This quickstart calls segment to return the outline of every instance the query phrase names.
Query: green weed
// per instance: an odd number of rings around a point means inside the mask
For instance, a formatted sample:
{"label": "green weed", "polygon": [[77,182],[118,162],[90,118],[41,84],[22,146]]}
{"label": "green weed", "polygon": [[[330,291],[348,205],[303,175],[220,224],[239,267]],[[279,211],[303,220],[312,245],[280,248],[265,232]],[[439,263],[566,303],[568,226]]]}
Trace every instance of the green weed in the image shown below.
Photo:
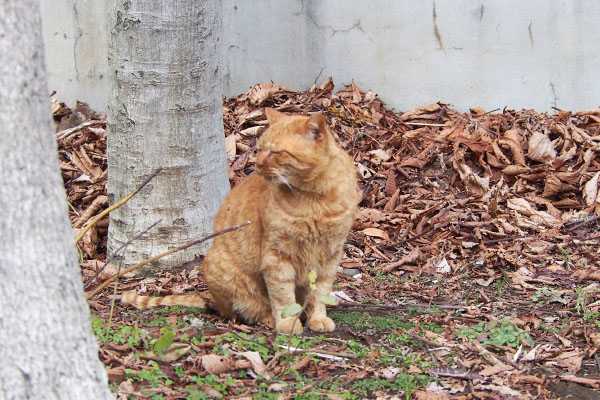
{"label": "green weed", "polygon": [[142,341],[142,337],[147,336],[145,332],[130,326],[120,326],[113,328],[109,332],[105,325],[105,321],[93,314],[91,314],[91,319],[93,334],[98,338],[104,342],[112,343],[127,344],[133,347],[139,346]]}
{"label": "green weed", "polygon": [[129,369],[125,369],[125,375],[126,379],[134,381],[146,381],[151,387],[155,388],[160,385],[169,386],[173,383],[160,369],[158,363],[155,361],[151,360],[146,364],[154,368],[150,370],[141,369],[143,370],[136,371]]}
{"label": "green weed", "polygon": [[556,302],[564,304],[568,302],[568,298],[563,298],[564,295],[562,293],[547,288],[543,288],[545,289],[535,291],[537,292],[529,298],[533,301],[540,303],[551,303]]}
{"label": "green weed", "polygon": [[414,327],[414,323],[400,319],[397,315],[378,315],[376,316],[365,313],[357,312],[332,312],[330,315],[333,320],[338,324],[351,326],[356,330],[362,331],[369,329],[374,329],[382,331],[388,331],[392,329],[403,330],[407,330]]}
{"label": "green weed", "polygon": [[486,334],[487,338],[482,342],[484,345],[491,344],[516,348],[520,346],[522,340],[533,346],[534,343],[529,334],[529,333],[519,328],[508,319],[504,318],[498,325],[498,321],[494,321],[487,323],[483,321],[476,325],[458,329],[455,333],[457,337],[463,335],[470,339],[474,339],[481,334]]}
{"label": "green weed", "polygon": [[600,329],[600,312],[588,312],[583,315],[584,320],[589,323],[596,326],[595,327]]}
{"label": "green weed", "polygon": [[508,282],[506,273],[504,271],[501,278],[495,280],[495,285],[497,290],[500,295]]}
{"label": "green weed", "polygon": [[351,384],[352,389],[359,391],[363,396],[367,396],[371,392],[377,390],[389,390],[395,392],[405,392],[405,399],[410,399],[413,393],[418,387],[427,385],[431,380],[430,376],[419,374],[404,374],[404,373],[396,376],[393,380],[377,378],[362,379]]}

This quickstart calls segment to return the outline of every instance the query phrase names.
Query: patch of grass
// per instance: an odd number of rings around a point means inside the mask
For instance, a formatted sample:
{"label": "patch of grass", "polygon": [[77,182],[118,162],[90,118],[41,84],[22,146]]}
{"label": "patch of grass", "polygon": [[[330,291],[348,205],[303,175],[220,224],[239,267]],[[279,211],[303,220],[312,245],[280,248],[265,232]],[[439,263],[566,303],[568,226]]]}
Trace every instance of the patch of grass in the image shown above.
{"label": "patch of grass", "polygon": [[[218,375],[212,374],[204,376],[194,375],[190,377],[192,382],[201,387],[205,385],[214,389],[221,394],[219,398],[222,398],[228,394],[230,387],[235,385],[235,379],[230,376],[223,381],[222,382]],[[185,388],[188,392],[187,399],[207,399],[212,398],[204,392],[193,386],[189,386]]]}
{"label": "patch of grass", "polygon": [[501,294],[504,288],[508,282],[506,273],[504,272],[502,272],[502,277],[498,279],[496,279],[494,283],[499,294]]}
{"label": "patch of grass", "polygon": [[158,363],[155,361],[151,360],[146,364],[152,367],[151,371],[143,369],[138,371],[136,371],[129,369],[125,369],[125,378],[132,381],[144,381],[149,384],[152,388],[156,388],[160,385],[169,386],[173,383],[160,369]]}
{"label": "patch of grass", "polygon": [[105,326],[106,322],[98,316],[91,314],[91,319],[93,334],[99,339],[104,342],[111,343],[127,344],[133,347],[139,346],[142,341],[142,337],[146,337],[147,335],[143,330],[137,329],[131,326],[118,326],[111,328],[110,333]]}
{"label": "patch of grass", "polygon": [[161,316],[159,317],[148,322],[148,323],[145,325],[155,327],[153,326],[159,327],[163,327],[170,326],[170,325],[167,320],[167,317],[165,316]]}
{"label": "patch of grass", "polygon": [[399,334],[391,333],[392,334],[387,334],[381,337],[381,339],[391,344],[408,344],[412,343],[412,344],[417,346],[421,345],[421,342],[420,342],[409,335],[404,333]]}
{"label": "patch of grass", "polygon": [[564,304],[569,300],[564,298],[562,293],[547,288],[543,288],[545,289],[535,291],[537,292],[529,298],[533,301],[540,303],[551,303],[556,302]]}
{"label": "patch of grass", "polygon": [[519,328],[508,319],[506,318],[501,321],[492,321],[488,323],[482,321],[478,324],[473,326],[458,329],[455,333],[457,337],[463,335],[470,339],[474,339],[480,335],[485,335],[486,337],[482,342],[484,345],[491,344],[516,348],[520,346],[522,340],[533,346],[534,343],[529,334],[529,333]]}
{"label": "patch of grass", "polygon": [[597,328],[600,329],[600,312],[588,312],[583,315],[584,320],[589,323],[593,325]]}
{"label": "patch of grass", "polygon": [[326,337],[322,335],[313,337],[305,337],[301,338],[297,336],[292,336],[290,340],[289,336],[279,334],[275,339],[275,343],[279,345],[286,346],[290,345],[292,347],[303,349],[308,349],[312,348],[316,344],[326,339]]}
{"label": "patch of grass", "polygon": [[404,373],[396,376],[393,380],[378,378],[361,379],[351,384],[351,388],[359,392],[364,396],[376,390],[389,390],[395,392],[404,392],[406,400],[412,398],[412,393],[419,387],[425,386],[432,380],[429,376],[421,374],[404,374]]}
{"label": "patch of grass", "polygon": [[356,312],[331,312],[330,317],[338,324],[351,326],[356,330],[363,331],[369,329],[375,329],[381,331],[388,331],[392,329],[403,330],[407,330],[414,327],[414,323],[412,322],[401,319],[396,315],[369,315],[368,313]]}
{"label": "patch of grass", "polygon": [[[236,351],[255,351],[259,353],[263,361],[268,361],[269,354],[274,352],[266,344],[266,339],[264,336],[254,337],[242,332],[236,334],[230,333],[223,337],[217,338],[218,343],[219,342],[229,343],[230,348]],[[221,349],[222,352],[224,350],[220,345]]]}
{"label": "patch of grass", "polygon": [[435,322],[431,322],[427,324],[422,324],[421,327],[422,330],[426,330],[439,334],[443,333],[446,330],[437,323]]}

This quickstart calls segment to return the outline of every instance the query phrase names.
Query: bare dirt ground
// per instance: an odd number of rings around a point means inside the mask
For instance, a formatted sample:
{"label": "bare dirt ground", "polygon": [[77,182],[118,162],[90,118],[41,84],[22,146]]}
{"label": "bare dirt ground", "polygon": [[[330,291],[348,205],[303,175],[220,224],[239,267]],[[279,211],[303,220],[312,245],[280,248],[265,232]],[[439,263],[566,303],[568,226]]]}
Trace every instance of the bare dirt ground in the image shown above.
{"label": "bare dirt ground", "polygon": [[[579,112],[559,111],[552,115],[530,111],[472,109],[462,114],[443,104],[433,104],[398,113],[387,108],[374,93],[351,84],[335,94],[330,80],[301,93],[272,84],[257,85],[247,93],[224,101],[224,121],[231,183],[236,184],[253,170],[255,140],[265,128],[264,106],[292,113],[324,112],[339,143],[352,155],[359,172],[363,199],[334,288],[341,301],[329,311],[339,328],[331,334],[306,334],[291,339],[263,327],[222,320],[214,311],[180,308],[140,311],[117,303],[111,312],[113,284],[89,301],[93,316],[92,323],[114,395],[120,398],[177,399],[181,398],[328,399],[398,398],[428,399],[600,399],[600,273],[599,264],[600,166],[600,109]],[[107,207],[106,116],[80,104],[73,108],[54,102],[61,167],[76,232]],[[149,295],[204,292],[200,256],[175,271],[159,271],[154,277],[126,276],[120,280],[116,293],[131,289]],[[88,293],[118,269],[105,261],[108,218],[104,218],[79,241],[82,277]]]}

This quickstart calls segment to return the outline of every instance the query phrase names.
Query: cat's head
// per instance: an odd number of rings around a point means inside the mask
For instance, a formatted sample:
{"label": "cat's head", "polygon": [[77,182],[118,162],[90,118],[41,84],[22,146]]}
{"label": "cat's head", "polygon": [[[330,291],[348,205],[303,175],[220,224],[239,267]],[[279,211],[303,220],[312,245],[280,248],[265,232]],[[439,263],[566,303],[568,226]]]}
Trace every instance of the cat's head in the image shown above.
{"label": "cat's head", "polygon": [[305,183],[317,178],[327,164],[329,157],[329,144],[333,139],[328,131],[324,115],[320,113],[307,116],[288,115],[267,107],[265,111],[270,126],[257,141],[256,172],[270,179],[277,179],[282,183],[294,187],[300,187]]}

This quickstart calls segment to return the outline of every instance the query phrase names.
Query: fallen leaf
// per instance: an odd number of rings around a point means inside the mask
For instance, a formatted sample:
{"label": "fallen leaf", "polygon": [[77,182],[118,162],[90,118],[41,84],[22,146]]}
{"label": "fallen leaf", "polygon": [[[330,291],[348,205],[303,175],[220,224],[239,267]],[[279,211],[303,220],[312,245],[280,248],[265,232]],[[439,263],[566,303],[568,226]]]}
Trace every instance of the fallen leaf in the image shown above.
{"label": "fallen leaf", "polygon": [[224,356],[220,356],[215,354],[208,354],[200,357],[201,365],[208,373],[217,375],[228,372],[232,369],[232,364],[231,360]]}
{"label": "fallen leaf", "polygon": [[593,205],[596,201],[598,193],[598,183],[600,175],[600,171],[599,171],[589,180],[588,180],[584,186],[582,193],[583,198],[586,205],[589,206]]}
{"label": "fallen leaf", "polygon": [[389,241],[389,237],[387,233],[381,229],[377,228],[367,228],[360,231],[364,234],[371,237],[376,237]]}
{"label": "fallen leaf", "polygon": [[556,153],[549,138],[546,134],[536,131],[531,136],[529,139],[527,157],[535,161],[542,162],[550,162],[556,158]]}
{"label": "fallen leaf", "polygon": [[569,372],[576,373],[581,369],[583,358],[585,354],[576,350],[572,350],[574,351],[565,352],[556,357],[555,361],[557,365],[568,370]]}
{"label": "fallen leaf", "polygon": [[259,353],[257,352],[242,352],[237,354],[245,358],[251,362],[253,371],[258,375],[264,375],[266,370],[266,366],[263,361]]}
{"label": "fallen leaf", "polygon": [[265,84],[260,84],[256,85],[249,91],[248,96],[249,103],[259,106],[272,95],[276,93],[281,89],[280,85],[272,83],[267,83]]}
{"label": "fallen leaf", "polygon": [[236,147],[236,140],[235,135],[231,134],[225,138],[226,152],[226,154],[230,157],[231,157],[235,156],[237,148]]}

